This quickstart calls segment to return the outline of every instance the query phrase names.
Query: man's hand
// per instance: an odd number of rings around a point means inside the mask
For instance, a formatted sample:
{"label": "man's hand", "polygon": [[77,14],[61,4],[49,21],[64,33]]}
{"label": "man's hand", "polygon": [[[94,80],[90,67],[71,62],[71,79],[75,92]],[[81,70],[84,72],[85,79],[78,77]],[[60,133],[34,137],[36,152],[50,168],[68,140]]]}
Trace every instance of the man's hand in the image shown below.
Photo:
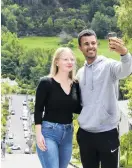
{"label": "man's hand", "polygon": [[109,37],[109,44],[110,50],[112,50],[118,53],[123,56],[124,55],[126,55],[128,51],[124,44],[124,42],[120,39],[115,37],[111,37],[110,39]]}

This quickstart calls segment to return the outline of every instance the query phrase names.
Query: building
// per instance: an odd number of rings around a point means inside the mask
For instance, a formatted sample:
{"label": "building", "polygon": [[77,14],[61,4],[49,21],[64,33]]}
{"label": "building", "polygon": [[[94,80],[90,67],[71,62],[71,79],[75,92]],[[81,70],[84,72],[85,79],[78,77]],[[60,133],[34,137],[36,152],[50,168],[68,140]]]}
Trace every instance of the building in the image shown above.
{"label": "building", "polygon": [[124,100],[122,101],[118,101],[119,108],[121,113],[121,120],[119,125],[119,129],[120,131],[119,132],[121,137],[123,134],[130,132],[128,131],[131,130],[132,130],[132,117],[129,115],[130,111],[128,108],[128,100]]}
{"label": "building", "polygon": [[10,86],[17,86],[18,84],[15,80],[11,80],[8,78],[2,78],[1,81],[1,83],[9,83]]}

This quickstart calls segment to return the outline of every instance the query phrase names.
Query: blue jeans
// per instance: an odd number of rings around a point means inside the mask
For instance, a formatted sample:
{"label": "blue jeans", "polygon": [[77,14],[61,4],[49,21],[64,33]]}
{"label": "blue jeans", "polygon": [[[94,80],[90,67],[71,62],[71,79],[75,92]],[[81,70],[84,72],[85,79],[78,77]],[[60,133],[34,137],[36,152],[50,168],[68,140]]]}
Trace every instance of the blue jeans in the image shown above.
{"label": "blue jeans", "polygon": [[43,121],[42,126],[42,133],[44,137],[46,144],[47,149],[46,151],[42,151],[37,145],[37,150],[38,156],[40,160],[42,167],[43,168],[67,168],[68,165],[71,158],[72,150],[72,145],[73,129],[73,125],[71,124],[64,124],[54,123],[46,121]]}

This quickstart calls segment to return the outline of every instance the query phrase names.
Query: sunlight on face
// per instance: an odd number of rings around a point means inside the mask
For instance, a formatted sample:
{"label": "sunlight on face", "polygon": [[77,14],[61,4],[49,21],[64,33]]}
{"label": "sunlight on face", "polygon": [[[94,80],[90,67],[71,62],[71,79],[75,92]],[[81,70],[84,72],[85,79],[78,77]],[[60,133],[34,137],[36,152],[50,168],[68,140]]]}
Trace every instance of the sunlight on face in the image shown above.
{"label": "sunlight on face", "polygon": [[75,64],[75,59],[73,55],[70,51],[65,51],[67,52],[63,52],[60,57],[58,61],[57,62],[57,63],[59,70],[67,72],[70,72],[73,68]]}
{"label": "sunlight on face", "polygon": [[92,35],[93,36],[83,36],[81,39],[81,46],[79,46],[80,50],[81,50],[85,57],[92,58],[96,56],[97,54],[97,41],[96,37]]}

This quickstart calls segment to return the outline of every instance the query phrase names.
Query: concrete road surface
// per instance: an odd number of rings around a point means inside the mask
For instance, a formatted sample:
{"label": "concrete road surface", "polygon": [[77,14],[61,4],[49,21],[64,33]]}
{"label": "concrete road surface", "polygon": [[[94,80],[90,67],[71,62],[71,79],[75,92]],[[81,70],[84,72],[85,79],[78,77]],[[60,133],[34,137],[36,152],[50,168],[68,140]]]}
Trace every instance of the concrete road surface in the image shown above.
{"label": "concrete road surface", "polygon": [[[8,123],[10,126],[10,132],[14,134],[14,142],[15,144],[19,144],[21,146],[21,150],[19,150],[13,151],[13,154],[6,154],[6,157],[1,159],[1,168],[42,168],[38,158],[36,154],[24,154],[24,149],[27,148],[27,144],[25,142],[24,133],[22,124],[22,120],[20,120],[20,118],[22,115],[23,107],[22,102],[27,99],[26,95],[11,95],[12,99],[11,98],[10,102],[11,100],[10,105],[15,112],[15,115],[11,115],[10,123]],[[68,168],[73,168],[73,167],[69,165]],[[30,96],[27,97],[30,98]]]}
{"label": "concrete road surface", "polygon": [[[13,150],[13,153],[16,154],[21,154],[19,153],[23,154],[25,149],[28,147],[26,143],[26,141],[24,137],[24,132],[22,124],[24,122],[19,118],[22,116],[23,108],[23,103],[22,105],[23,100],[25,100],[29,98],[31,98],[31,96],[23,95],[19,95],[13,94],[15,95],[10,95],[12,99],[10,99],[9,108],[9,109],[13,109],[15,111],[15,115],[11,115],[10,123],[8,120],[8,125],[10,125],[10,129],[9,133],[13,133],[14,135],[14,141],[13,139],[14,144],[16,144],[20,145],[21,149],[22,150]],[[28,120],[27,122],[29,122]],[[8,135],[7,136],[8,138]]]}
{"label": "concrete road surface", "polygon": [[[5,159],[1,159],[1,168],[42,168],[40,164],[39,160],[36,154],[27,155],[25,154],[6,154],[6,155]],[[73,168],[70,164],[68,167],[69,168]]]}

